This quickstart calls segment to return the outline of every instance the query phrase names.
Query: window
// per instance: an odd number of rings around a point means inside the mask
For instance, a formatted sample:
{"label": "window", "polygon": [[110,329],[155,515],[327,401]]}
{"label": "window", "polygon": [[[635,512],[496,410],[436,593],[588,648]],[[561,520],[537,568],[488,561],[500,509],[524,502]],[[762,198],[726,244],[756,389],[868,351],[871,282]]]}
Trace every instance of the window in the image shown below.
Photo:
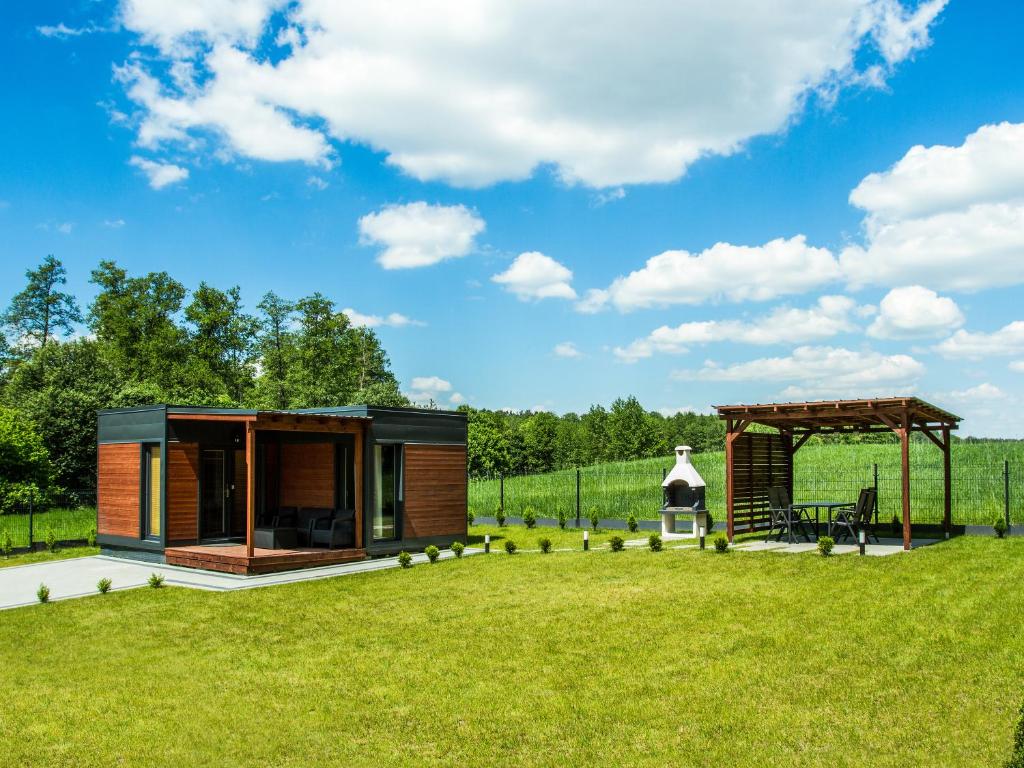
{"label": "window", "polygon": [[373,522],[373,537],[375,541],[384,540],[393,540],[398,538],[398,509],[402,500],[401,475],[401,446],[393,444],[375,445],[375,500]]}
{"label": "window", "polygon": [[160,445],[147,445],[144,452],[144,510],[145,534],[147,538],[159,538],[161,533],[161,461],[162,455]]}

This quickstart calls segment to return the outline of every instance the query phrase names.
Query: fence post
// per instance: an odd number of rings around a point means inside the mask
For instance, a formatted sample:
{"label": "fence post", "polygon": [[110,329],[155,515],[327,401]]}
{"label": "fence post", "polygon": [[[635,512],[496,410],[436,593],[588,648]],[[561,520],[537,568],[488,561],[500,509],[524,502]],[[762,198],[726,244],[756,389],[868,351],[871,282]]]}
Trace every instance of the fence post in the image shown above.
{"label": "fence post", "polygon": [[576,526],[577,528],[581,527],[581,471],[577,466],[576,473]]}
{"label": "fence post", "polygon": [[878,511],[879,507],[878,490],[879,485],[878,478],[878,463],[873,463],[873,484],[875,493],[874,504],[874,524],[878,526]]}
{"label": "fence post", "polygon": [[499,505],[502,512],[504,512],[504,472],[499,473],[500,483],[500,501]]}
{"label": "fence post", "polygon": [[34,491],[30,487],[29,492],[29,510],[28,533],[28,546],[30,551],[33,551],[34,540],[33,529],[34,507]]}
{"label": "fence post", "polygon": [[1010,526],[1010,472],[1008,459],[1004,459],[1004,509],[1005,521],[1008,531]]}

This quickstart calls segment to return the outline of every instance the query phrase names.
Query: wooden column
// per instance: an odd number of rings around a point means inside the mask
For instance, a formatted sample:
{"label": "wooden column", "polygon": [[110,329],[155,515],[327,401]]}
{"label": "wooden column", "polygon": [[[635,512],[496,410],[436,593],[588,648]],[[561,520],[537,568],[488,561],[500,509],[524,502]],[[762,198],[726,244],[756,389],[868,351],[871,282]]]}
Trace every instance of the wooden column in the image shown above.
{"label": "wooden column", "polygon": [[949,426],[942,428],[943,444],[944,491],[944,510],[943,525],[946,536],[951,535],[951,436]]}
{"label": "wooden column", "polygon": [[897,430],[901,440],[901,469],[902,505],[903,549],[908,552],[911,547],[911,521],[910,498],[910,466],[909,455],[910,433],[910,415],[904,411],[901,430]]}
{"label": "wooden column", "polygon": [[255,439],[256,433],[254,426],[251,422],[246,422],[246,445],[245,449],[247,485],[246,490],[246,544],[247,556],[251,559],[254,555],[255,502],[255,487],[256,483],[255,474],[256,443]]}
{"label": "wooden column", "polygon": [[733,471],[733,442],[734,438],[733,429],[733,423],[731,419],[727,421],[727,428],[725,448],[726,488],[727,536],[729,542],[733,542],[734,532],[734,494]]}
{"label": "wooden column", "polygon": [[365,424],[355,433],[354,448],[354,478],[355,482],[354,493],[355,521],[355,547],[360,550],[363,546],[364,522],[363,495],[364,474],[364,462],[363,457],[365,433],[366,429]]}

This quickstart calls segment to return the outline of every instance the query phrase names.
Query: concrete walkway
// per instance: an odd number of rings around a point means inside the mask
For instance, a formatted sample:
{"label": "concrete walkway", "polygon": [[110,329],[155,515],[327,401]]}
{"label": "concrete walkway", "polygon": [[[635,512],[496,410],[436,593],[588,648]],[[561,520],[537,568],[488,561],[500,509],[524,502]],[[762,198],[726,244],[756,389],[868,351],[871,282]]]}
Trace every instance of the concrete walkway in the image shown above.
{"label": "concrete walkway", "polygon": [[[748,540],[735,544],[733,548],[744,551],[758,551],[779,552],[793,554],[817,551],[817,543],[800,541],[790,544],[785,541],[781,542],[758,540]],[[887,556],[904,552],[902,538],[882,538],[876,543],[866,544],[865,554],[872,556]],[[854,544],[836,544],[832,551],[833,555],[854,554],[858,552],[858,546]],[[912,542],[912,550],[938,543],[941,539],[919,539]]]}
{"label": "concrete walkway", "polygon": [[[381,558],[317,568],[254,576],[243,576],[115,558],[99,555],[0,568],[0,610],[38,603],[36,592],[41,582],[49,587],[51,601],[81,597],[97,593],[96,583],[103,577],[111,579],[112,591],[146,586],[151,573],[164,575],[166,585],[216,591],[247,589],[389,569],[399,567],[397,557]],[[427,556],[421,553],[412,556],[414,564],[427,563]],[[482,554],[482,549],[466,548],[463,556]],[[448,550],[442,550],[440,559],[448,559],[455,556]]]}

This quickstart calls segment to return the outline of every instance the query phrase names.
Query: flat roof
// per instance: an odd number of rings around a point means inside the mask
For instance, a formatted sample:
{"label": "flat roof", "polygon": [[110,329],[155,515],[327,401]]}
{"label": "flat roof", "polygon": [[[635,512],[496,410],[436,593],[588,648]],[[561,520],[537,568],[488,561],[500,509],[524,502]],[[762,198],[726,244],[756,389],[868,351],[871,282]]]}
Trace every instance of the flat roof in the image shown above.
{"label": "flat roof", "polygon": [[911,430],[940,427],[956,429],[961,418],[917,397],[888,397],[864,399],[725,405],[715,406],[720,419],[741,420],[777,428],[827,430],[849,429],[867,431],[878,429],[891,429],[894,424],[901,425],[905,413],[909,417]]}

